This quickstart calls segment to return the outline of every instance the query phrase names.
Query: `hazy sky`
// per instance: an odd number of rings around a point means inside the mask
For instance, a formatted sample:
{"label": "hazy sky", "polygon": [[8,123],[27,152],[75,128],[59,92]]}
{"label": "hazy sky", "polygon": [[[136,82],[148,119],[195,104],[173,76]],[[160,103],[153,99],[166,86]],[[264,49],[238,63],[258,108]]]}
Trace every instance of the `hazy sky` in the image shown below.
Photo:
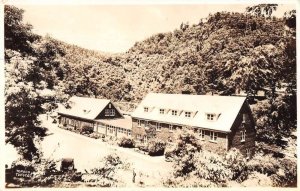
{"label": "hazy sky", "polygon": [[[218,11],[226,11],[243,12],[248,5],[244,4],[234,5],[199,4],[197,5],[91,5],[18,5],[16,6],[25,10],[24,17],[24,21],[33,25],[35,33],[42,35],[48,34],[57,39],[86,48],[108,52],[124,52],[130,48],[136,42],[144,39],[158,32],[170,32],[179,27],[182,22],[188,22],[191,24],[198,23],[201,18],[207,17],[209,13],[214,13]],[[295,5],[280,5],[274,15],[281,17],[286,10],[295,9]]]}

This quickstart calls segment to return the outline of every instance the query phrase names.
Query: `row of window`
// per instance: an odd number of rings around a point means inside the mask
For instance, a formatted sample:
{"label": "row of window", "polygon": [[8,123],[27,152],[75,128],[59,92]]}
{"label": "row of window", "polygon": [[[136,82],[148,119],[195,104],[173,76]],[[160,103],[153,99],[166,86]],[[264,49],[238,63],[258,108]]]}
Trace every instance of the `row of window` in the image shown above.
{"label": "row of window", "polygon": [[[217,132],[209,131],[209,133],[210,141],[217,142],[218,134]],[[205,135],[206,131],[201,129],[197,132],[199,132],[200,139],[204,140],[205,139]]]}
{"label": "row of window", "polygon": [[[171,110],[171,115],[176,116],[178,116],[178,112],[179,114],[178,110]],[[159,109],[159,113],[162,114],[166,114],[166,112],[167,114],[166,109]],[[186,117],[190,118],[191,116],[191,112],[185,111],[185,117]],[[144,112],[149,112],[149,107],[144,107]]]}
{"label": "row of window", "polygon": [[65,122],[67,124],[71,126],[78,127],[80,126],[81,123],[81,126],[93,126],[93,124],[91,123],[84,122],[73,119],[64,118],[66,119],[62,120],[63,124]]}
{"label": "row of window", "polygon": [[[216,119],[216,114],[210,113],[208,113],[207,115],[206,113],[207,119],[208,120],[212,121]],[[193,117],[192,116],[192,112],[188,111],[184,111],[184,117],[189,118]],[[180,115],[178,110],[171,110],[171,115],[174,116],[178,116]],[[166,109],[159,109],[159,113],[162,114],[167,114],[167,113]],[[144,107],[144,112],[149,112],[149,110],[150,112],[149,107]]]}
{"label": "row of window", "polygon": [[[149,121],[147,121],[137,120],[138,127],[143,127],[148,128],[149,126]],[[161,123],[157,123],[156,121],[155,127],[156,125],[156,130],[159,131],[161,131],[162,127],[162,124]],[[173,125],[169,124],[168,127],[170,132],[174,131],[175,127]]]}
{"label": "row of window", "polygon": [[[209,133],[210,141],[217,142],[218,137],[218,133],[213,131],[209,131]],[[142,127],[144,124],[144,127],[149,127],[149,122],[147,121],[138,120],[138,127]],[[202,140],[206,139],[205,138],[205,135],[207,130],[200,130],[202,129],[198,130],[199,135]],[[157,123],[156,121],[155,126],[156,124],[156,129],[157,131],[161,131],[162,127],[162,123]],[[245,141],[246,133],[245,133],[246,131],[244,130],[242,131],[241,132],[241,141]],[[170,132],[172,132],[177,128],[173,125],[169,124],[168,127]],[[180,126],[176,126],[179,128],[180,128]]]}
{"label": "row of window", "polygon": [[131,134],[131,130],[122,128],[109,125],[107,125],[107,131],[111,134],[116,132],[121,133],[127,134],[129,137]]}
{"label": "row of window", "polygon": [[[217,141],[218,135],[218,133],[216,132],[210,131],[210,140],[213,141]],[[242,130],[241,132],[240,130],[241,136],[241,140],[239,141],[244,142],[246,138],[246,130]],[[206,139],[205,138],[205,130],[199,130],[199,135],[202,140]]]}

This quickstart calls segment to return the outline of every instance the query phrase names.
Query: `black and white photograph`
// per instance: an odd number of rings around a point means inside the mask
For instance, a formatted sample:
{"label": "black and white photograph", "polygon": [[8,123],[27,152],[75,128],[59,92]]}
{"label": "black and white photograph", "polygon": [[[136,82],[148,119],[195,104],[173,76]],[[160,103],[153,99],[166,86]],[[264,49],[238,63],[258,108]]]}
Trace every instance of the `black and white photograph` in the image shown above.
{"label": "black and white photograph", "polygon": [[3,66],[2,70],[3,98],[2,132],[4,139],[1,143],[2,184],[0,190],[44,188],[59,189],[72,188],[76,189],[131,188],[136,190],[144,188],[180,189],[199,188],[248,188],[252,187],[273,189],[284,188],[297,189],[297,100],[296,19],[299,3],[295,0],[269,1],[265,2],[249,1],[146,1],[65,1],[24,1],[2,1],[3,23]]}

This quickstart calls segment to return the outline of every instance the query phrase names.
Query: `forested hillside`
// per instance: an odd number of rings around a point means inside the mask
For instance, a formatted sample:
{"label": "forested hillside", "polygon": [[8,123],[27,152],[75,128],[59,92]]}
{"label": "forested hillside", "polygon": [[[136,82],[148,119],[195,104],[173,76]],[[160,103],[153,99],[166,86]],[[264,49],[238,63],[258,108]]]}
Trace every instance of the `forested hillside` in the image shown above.
{"label": "forested hillside", "polygon": [[158,92],[179,93],[186,91],[196,94],[204,94],[211,91],[228,95],[240,89],[253,93],[262,88],[271,88],[280,87],[283,81],[295,89],[296,69],[296,56],[295,29],[286,25],[287,20],[282,18],[268,18],[247,14],[222,12],[214,14],[194,25],[183,24],[172,32],[156,34],[143,41],[136,43],[128,52],[116,55],[103,55],[94,51],[87,50],[60,42],[60,47],[66,52],[64,69],[65,73],[64,83],[67,94],[81,94],[89,96],[106,97],[118,101],[138,101],[150,91]]}

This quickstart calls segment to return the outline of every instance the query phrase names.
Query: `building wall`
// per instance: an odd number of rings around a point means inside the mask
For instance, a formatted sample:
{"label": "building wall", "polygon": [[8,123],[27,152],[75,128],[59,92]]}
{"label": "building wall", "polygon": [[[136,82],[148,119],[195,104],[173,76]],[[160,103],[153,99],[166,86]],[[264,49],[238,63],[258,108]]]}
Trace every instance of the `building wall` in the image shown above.
{"label": "building wall", "polygon": [[[245,102],[240,111],[232,127],[232,131],[229,136],[229,140],[228,144],[229,148],[233,148],[234,147],[239,149],[241,153],[247,156],[247,149],[249,149],[250,153],[250,157],[254,154],[255,150],[255,134],[256,136],[255,127],[255,123],[249,105]],[[245,131],[244,130],[246,131],[245,137],[245,141],[241,141],[241,137],[242,135],[241,131]],[[243,123],[243,114],[246,114],[246,117]]]}
{"label": "building wall", "polygon": [[[149,140],[151,137],[155,137],[162,140],[166,142],[171,141],[176,137],[174,137],[174,133],[177,129],[186,128],[178,125],[173,125],[174,129],[174,131],[173,132],[169,130],[169,124],[165,123],[160,123],[161,125],[161,129],[159,130],[156,129],[156,121],[148,121],[148,126],[146,129],[144,125],[140,127],[138,127],[138,119],[134,118],[132,118],[132,137],[137,141],[144,142],[142,137],[147,136]],[[202,144],[204,149],[219,153],[221,154],[225,152],[227,148],[227,134],[218,132],[217,134],[218,134],[216,142],[211,141],[210,138],[210,131],[208,130],[203,130],[205,134],[204,139],[200,140]],[[198,130],[201,128],[194,128]],[[140,121],[146,121],[144,120],[140,119],[142,120]]]}
{"label": "building wall", "polygon": [[100,122],[97,122],[95,126],[94,131],[103,135],[109,136],[120,139],[120,138],[125,137],[131,137],[131,130],[123,128],[111,126]]}
{"label": "building wall", "polygon": [[[80,129],[84,126],[88,126],[92,127],[94,126],[94,122],[91,120],[87,120],[83,119],[70,116],[63,115],[59,115],[61,116],[59,122],[61,125],[65,125],[72,128],[76,129]],[[70,121],[72,121],[71,123],[70,125]]]}
{"label": "building wall", "polygon": [[215,141],[210,140],[210,132],[213,132],[208,130],[202,129],[202,130],[204,133],[205,134],[204,139],[202,139],[200,140],[201,144],[203,147],[203,149],[210,151],[215,152],[219,154],[224,154],[227,150],[227,134],[219,132],[214,132],[217,133],[217,140]]}
{"label": "building wall", "polygon": [[101,123],[98,122],[96,126],[96,129],[94,129],[95,132],[105,135],[107,134],[107,129],[105,124]]}

